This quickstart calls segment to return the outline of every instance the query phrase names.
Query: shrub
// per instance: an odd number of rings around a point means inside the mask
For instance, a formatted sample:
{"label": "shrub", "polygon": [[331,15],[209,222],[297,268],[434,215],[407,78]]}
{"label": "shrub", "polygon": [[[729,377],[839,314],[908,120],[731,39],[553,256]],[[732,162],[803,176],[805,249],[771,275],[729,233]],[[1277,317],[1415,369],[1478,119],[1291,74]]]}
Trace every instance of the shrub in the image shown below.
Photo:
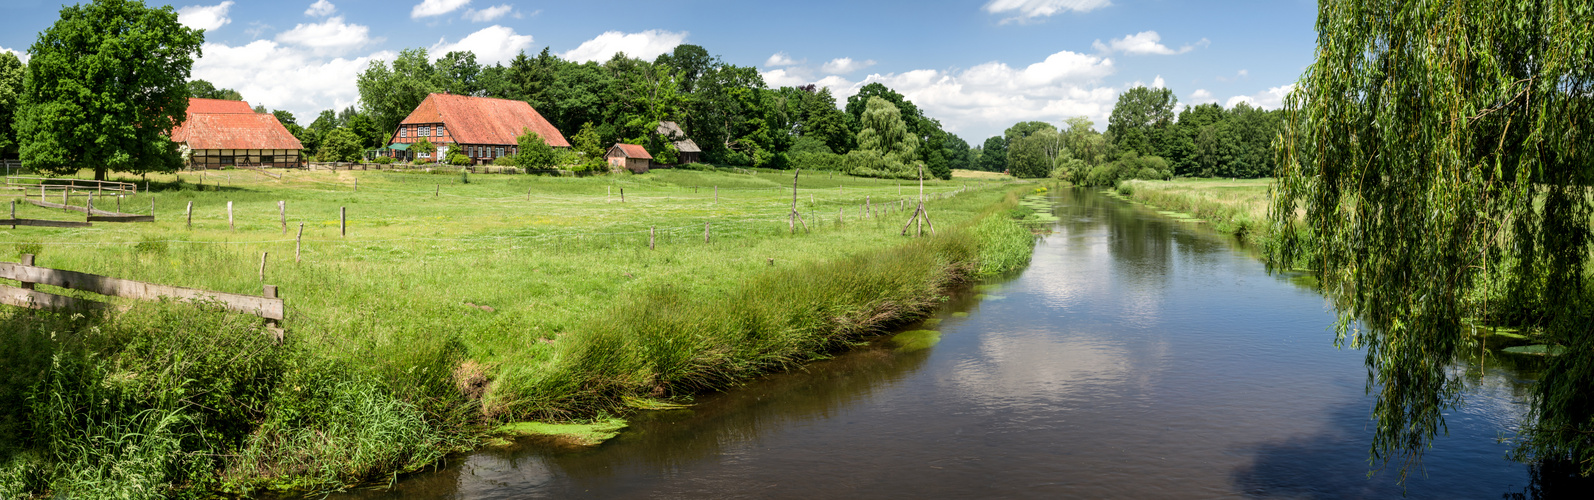
{"label": "shrub", "polygon": [[493,160],[492,164],[496,166],[515,166],[517,163],[515,158],[511,156],[502,156]]}
{"label": "shrub", "polygon": [[395,159],[391,157],[385,156],[379,156],[372,160],[373,163],[385,165],[394,163]]}
{"label": "shrub", "polygon": [[514,159],[515,165],[527,168],[545,168],[554,164],[555,158],[553,149],[539,135],[528,128],[517,139],[519,150]]}
{"label": "shrub", "polygon": [[463,166],[471,165],[475,162],[472,159],[465,155],[455,151],[450,151],[447,156],[447,161],[450,165]]}

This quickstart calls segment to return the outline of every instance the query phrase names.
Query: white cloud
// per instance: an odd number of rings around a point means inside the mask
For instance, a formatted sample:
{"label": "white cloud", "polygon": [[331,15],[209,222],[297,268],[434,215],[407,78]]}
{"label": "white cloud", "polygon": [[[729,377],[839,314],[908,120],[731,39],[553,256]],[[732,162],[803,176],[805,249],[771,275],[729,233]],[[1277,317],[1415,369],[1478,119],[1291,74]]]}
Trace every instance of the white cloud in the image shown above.
{"label": "white cloud", "polygon": [[1014,17],[1005,18],[1002,22],[1023,21],[1043,17],[1048,17],[1063,11],[1087,12],[1110,5],[1109,0],[991,0],[982,9],[993,14],[1013,13]]}
{"label": "white cloud", "polygon": [[485,65],[508,62],[522,51],[530,47],[534,38],[529,35],[519,35],[513,29],[498,25],[494,25],[475,32],[454,43],[448,43],[443,39],[427,50],[435,59],[453,51],[471,51],[476,55],[478,62]]}
{"label": "white cloud", "polygon": [[1218,101],[1211,92],[1205,89],[1197,89],[1187,97],[1188,101],[1192,104],[1198,104],[1215,103]]}
{"label": "white cloud", "polygon": [[411,17],[413,19],[443,15],[454,11],[469,4],[471,0],[423,0],[421,3],[417,4],[412,8]]}
{"label": "white cloud", "polygon": [[1248,76],[1248,70],[1244,69],[1242,69],[1237,72],[1237,76],[1241,77],[1245,77]]}
{"label": "white cloud", "polygon": [[28,53],[24,50],[18,50],[2,47],[0,47],[0,53],[11,53],[18,57],[25,65],[29,60],[30,58]]}
{"label": "white cloud", "polygon": [[777,52],[769,57],[764,64],[764,66],[769,67],[789,66],[799,64],[799,61],[792,59],[789,55],[784,52]]}
{"label": "white cloud", "polygon": [[180,23],[191,28],[202,29],[206,31],[213,31],[231,22],[227,15],[230,8],[235,2],[229,0],[213,6],[187,6],[177,9]]}
{"label": "white cloud", "polygon": [[774,88],[785,87],[794,87],[813,83],[812,75],[807,71],[802,68],[784,68],[767,71],[761,73],[767,85]]}
{"label": "white cloud", "polygon": [[1112,39],[1108,45],[1096,40],[1093,44],[1094,49],[1104,52],[1121,52],[1139,55],[1170,55],[1187,53],[1195,49],[1197,45],[1205,46],[1210,44],[1209,40],[1203,38],[1194,45],[1187,44],[1176,50],[1168,47],[1160,43],[1160,35],[1154,31],[1146,31],[1116,39]]}
{"label": "white cloud", "polygon": [[826,73],[833,74],[847,74],[873,66],[877,63],[872,60],[860,61],[856,61],[850,58],[844,57],[831,60],[831,61],[822,65],[821,70]]}
{"label": "white cloud", "polygon": [[369,28],[365,26],[345,23],[342,16],[335,16],[321,23],[298,24],[293,29],[279,33],[275,38],[277,42],[302,46],[313,50],[320,54],[342,54],[361,47],[373,41],[369,35]]}
{"label": "white cloud", "polygon": [[670,51],[685,41],[688,32],[672,32],[660,30],[650,30],[642,32],[629,34],[616,31],[606,32],[561,55],[564,59],[576,62],[596,61],[601,62],[608,60],[616,53],[623,51],[627,56],[650,60]]}
{"label": "white cloud", "polygon": [[470,9],[464,14],[465,19],[475,22],[490,22],[505,16],[512,11],[512,7],[506,4],[485,8],[480,10]]}
{"label": "white cloud", "polygon": [[1066,118],[1083,115],[1104,124],[1121,89],[1100,85],[1100,80],[1116,71],[1112,60],[1101,56],[1062,51],[1049,56],[1044,60],[1017,69],[997,60],[962,70],[918,70],[885,74],[871,74],[856,82],[834,74],[815,80],[801,68],[784,68],[763,72],[766,82],[772,86],[787,86],[811,83],[830,89],[840,103],[855,93],[865,84],[879,82],[901,93],[925,111],[927,115],[941,120],[946,128],[972,142],[997,134],[1016,121],[1038,120],[1059,123]]}
{"label": "white cloud", "polygon": [[326,0],[319,0],[304,11],[304,15],[314,17],[325,17],[331,15],[336,11],[336,7],[333,4]]}
{"label": "white cloud", "polygon": [[1232,107],[1240,102],[1244,102],[1252,106],[1267,109],[1278,109],[1282,107],[1284,99],[1295,87],[1294,83],[1282,86],[1274,87],[1255,94],[1234,96],[1227,100],[1224,107]]}
{"label": "white cloud", "polygon": [[394,60],[393,52],[380,52],[358,57],[329,57],[318,55],[314,50],[265,40],[257,40],[245,45],[233,46],[217,43],[205,43],[202,48],[203,56],[194,63],[192,78],[208,80],[218,87],[236,89],[253,105],[262,105],[270,109],[290,110],[303,124],[313,119],[323,109],[338,109],[357,104],[359,95],[355,82],[359,73],[366,69],[373,59]]}

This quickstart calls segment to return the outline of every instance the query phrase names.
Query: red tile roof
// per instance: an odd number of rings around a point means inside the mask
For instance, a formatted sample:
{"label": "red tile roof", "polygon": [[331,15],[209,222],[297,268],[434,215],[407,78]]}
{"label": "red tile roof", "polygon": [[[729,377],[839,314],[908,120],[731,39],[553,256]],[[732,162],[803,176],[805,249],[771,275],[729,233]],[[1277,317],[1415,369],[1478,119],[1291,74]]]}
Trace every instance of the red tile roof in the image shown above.
{"label": "red tile roof", "polygon": [[653,158],[646,150],[643,146],[639,145],[617,143],[610,151],[611,155],[617,148],[625,157],[639,159],[651,159]]}
{"label": "red tile roof", "polygon": [[187,113],[191,114],[198,113],[231,113],[246,114],[254,112],[246,102],[240,101],[198,98],[189,98]]}
{"label": "red tile roof", "polygon": [[464,144],[517,144],[516,138],[527,128],[541,136],[548,145],[555,147],[570,147],[569,143],[561,133],[526,102],[522,101],[446,94],[430,94],[401,124],[441,123],[446,127],[452,142]]}
{"label": "red tile roof", "polygon": [[191,98],[185,123],[172,130],[171,138],[174,142],[185,143],[191,149],[303,149],[302,144],[279,123],[273,114],[255,114],[246,102]]}

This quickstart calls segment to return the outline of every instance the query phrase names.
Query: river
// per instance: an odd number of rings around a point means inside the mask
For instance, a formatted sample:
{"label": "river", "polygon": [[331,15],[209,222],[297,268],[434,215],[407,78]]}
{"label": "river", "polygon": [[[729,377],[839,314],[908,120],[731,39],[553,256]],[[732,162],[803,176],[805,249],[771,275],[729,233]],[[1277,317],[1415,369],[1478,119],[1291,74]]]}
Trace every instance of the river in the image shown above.
{"label": "river", "polygon": [[[411,475],[392,486],[342,493],[351,498],[1225,498],[1400,498],[1397,463],[1369,477],[1368,448],[1373,432],[1362,351],[1334,348],[1331,306],[1315,291],[1264,271],[1263,265],[1224,235],[1086,190],[1063,190],[1054,194],[1060,223],[1038,243],[1031,266],[1011,280],[954,296],[938,315],[939,344],[905,353],[882,341],[792,372],[764,377],[727,392],[700,396],[690,409],[641,413],[619,437],[593,449],[563,449],[529,441],[455,457],[437,470]],[[1513,424],[1524,411],[1526,380],[1513,367],[1470,367],[1465,406],[1447,413],[1448,435],[1438,439],[1404,486],[1407,498],[1546,497],[1528,467],[1506,459]]]}

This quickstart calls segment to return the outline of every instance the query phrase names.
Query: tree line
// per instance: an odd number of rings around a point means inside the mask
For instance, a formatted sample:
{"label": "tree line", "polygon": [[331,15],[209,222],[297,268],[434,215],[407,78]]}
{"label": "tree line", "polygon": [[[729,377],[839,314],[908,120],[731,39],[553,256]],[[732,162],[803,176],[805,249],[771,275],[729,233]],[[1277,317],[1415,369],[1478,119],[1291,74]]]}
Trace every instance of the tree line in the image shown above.
{"label": "tree line", "polygon": [[1036,178],[1049,176],[1084,185],[1107,186],[1126,179],[1167,179],[1175,176],[1251,178],[1271,176],[1275,168],[1270,147],[1281,126],[1281,111],[1269,111],[1241,102],[1226,110],[1215,102],[1180,108],[1177,99],[1170,88],[1133,87],[1120,95],[1111,114],[1106,132],[1097,131],[1087,117],[1065,119],[1063,128],[1039,121],[1018,122],[999,136],[992,136],[972,152],[974,168],[987,171],[1006,171],[1018,177]]}

